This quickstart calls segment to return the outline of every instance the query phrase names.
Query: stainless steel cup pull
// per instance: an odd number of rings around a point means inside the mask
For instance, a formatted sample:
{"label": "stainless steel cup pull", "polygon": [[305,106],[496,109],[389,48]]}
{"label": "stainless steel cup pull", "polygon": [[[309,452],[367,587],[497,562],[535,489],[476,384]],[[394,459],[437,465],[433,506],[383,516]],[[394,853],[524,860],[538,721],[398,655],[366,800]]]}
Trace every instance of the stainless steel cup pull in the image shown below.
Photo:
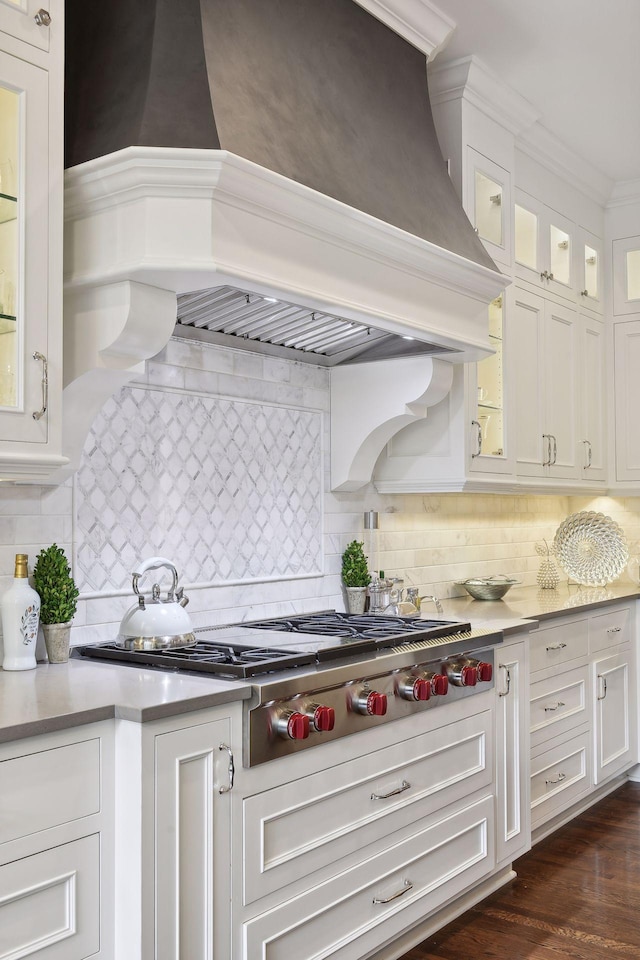
{"label": "stainless steel cup pull", "polygon": [[413,888],[413,884],[409,881],[405,880],[403,888],[401,889],[391,896],[387,898],[374,898],[372,902],[375,904],[386,904],[391,902],[406,894],[406,893]]}
{"label": "stainless steel cup pull", "polygon": [[40,410],[32,413],[33,420],[39,420],[46,414],[48,403],[48,362],[45,356],[36,350],[32,355],[34,360],[41,362],[43,366],[42,379],[42,406]]}
{"label": "stainless steel cup pull", "polygon": [[560,708],[565,706],[565,703],[559,701],[553,706],[545,707],[544,710],[546,712],[554,712],[558,710]]}
{"label": "stainless steel cup pull", "polygon": [[391,797],[402,793],[407,790],[411,789],[411,784],[404,780],[399,787],[385,794],[381,794],[371,793],[371,800],[380,800],[387,799]]}

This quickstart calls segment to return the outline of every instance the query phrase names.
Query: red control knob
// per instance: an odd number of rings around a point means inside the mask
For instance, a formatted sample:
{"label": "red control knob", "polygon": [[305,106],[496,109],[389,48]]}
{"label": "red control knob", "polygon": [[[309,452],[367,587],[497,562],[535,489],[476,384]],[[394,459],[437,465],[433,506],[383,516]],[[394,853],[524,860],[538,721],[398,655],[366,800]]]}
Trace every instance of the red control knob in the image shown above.
{"label": "red control knob", "polygon": [[309,719],[306,715],[295,712],[288,717],[287,724],[287,734],[290,739],[297,740],[306,739],[309,735],[309,730],[310,726]]}
{"label": "red control knob", "polygon": [[387,695],[373,691],[367,696],[366,705],[366,713],[373,716],[384,716],[387,711]]}
{"label": "red control knob", "polygon": [[445,696],[448,692],[448,688],[449,684],[447,676],[442,674],[433,674],[430,681],[432,693],[436,696]]}
{"label": "red control knob", "polygon": [[313,725],[318,732],[328,732],[334,729],[335,723],[335,710],[331,707],[320,705],[314,709],[312,721]]}
{"label": "red control knob", "polygon": [[427,701],[431,693],[431,686],[428,680],[423,677],[416,677],[412,675],[407,675],[400,678],[397,685],[397,694],[403,698],[410,701]]}
{"label": "red control knob", "polygon": [[478,679],[477,667],[475,665],[467,664],[462,667],[460,671],[460,681],[462,686],[475,686]]}
{"label": "red control knob", "polygon": [[478,680],[482,682],[489,682],[492,680],[493,672],[493,668],[491,663],[483,662],[479,662],[476,668]]}
{"label": "red control knob", "polygon": [[308,738],[309,734],[309,717],[302,713],[289,710],[280,710],[275,715],[273,719],[273,728],[283,739],[300,740]]}

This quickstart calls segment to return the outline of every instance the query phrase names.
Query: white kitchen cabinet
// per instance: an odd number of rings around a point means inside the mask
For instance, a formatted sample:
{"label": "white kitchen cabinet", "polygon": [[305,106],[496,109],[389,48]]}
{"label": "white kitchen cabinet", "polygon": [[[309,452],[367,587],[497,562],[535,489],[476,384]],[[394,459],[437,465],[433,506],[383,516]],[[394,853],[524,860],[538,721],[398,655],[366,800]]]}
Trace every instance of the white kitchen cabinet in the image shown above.
{"label": "white kitchen cabinet", "polygon": [[37,26],[25,4],[2,3],[0,15],[0,479],[44,479],[65,462],[61,454],[62,342],[62,125],[64,10],[63,0],[55,0],[48,8],[52,24]]}
{"label": "white kitchen cabinet", "polygon": [[497,695],[496,730],[496,768],[497,780],[496,855],[497,863],[511,862],[528,850],[530,846],[529,745],[528,684],[527,640],[515,640],[498,647],[496,687]]}
{"label": "white kitchen cabinet", "polygon": [[627,603],[596,611],[554,619],[548,623],[543,622],[530,639],[531,686],[530,692],[532,829],[553,827],[575,804],[587,802],[590,795],[603,784],[632,767],[637,761],[637,683],[635,669],[635,607]]}
{"label": "white kitchen cabinet", "polygon": [[610,657],[595,662],[592,667],[594,696],[594,782],[598,784],[628,767],[634,762],[632,729],[631,696],[631,660],[630,649]]}
{"label": "white kitchen cabinet", "polygon": [[84,960],[88,957],[113,960],[113,859],[114,811],[113,728],[108,721],[0,745],[0,783],[2,787],[2,812],[0,816],[0,957],[10,960],[35,955],[43,960]]}
{"label": "white kitchen cabinet", "polygon": [[577,282],[579,302],[582,306],[599,314],[603,313],[604,308],[603,243],[601,239],[582,227],[577,227],[576,246],[578,265],[578,278]]}
{"label": "white kitchen cabinet", "polygon": [[510,172],[471,146],[468,146],[465,167],[465,175],[466,181],[463,192],[463,205],[479,237],[492,258],[503,265],[511,264],[511,177]]}
{"label": "white kitchen cabinet", "polygon": [[155,739],[155,892],[155,957],[159,960],[188,960],[207,957],[211,960],[228,960],[231,953],[230,869],[231,837],[229,791],[233,781],[227,764],[229,758],[230,720],[220,719],[160,734]]}
{"label": "white kitchen cabinet", "polygon": [[616,316],[640,313],[640,236],[633,236],[614,240],[612,244],[612,261],[613,311]]}
{"label": "white kitchen cabinet", "polygon": [[515,447],[516,469],[519,476],[544,478],[551,483],[555,480],[569,480],[587,485],[606,481],[604,394],[604,332],[601,322],[585,311],[578,311],[520,288],[516,288],[511,332],[514,391]]}
{"label": "white kitchen cabinet", "polygon": [[640,367],[640,319],[630,319],[626,321],[619,321],[614,324],[615,454],[616,473],[615,478],[618,483],[635,482],[640,481],[640,432],[637,427],[638,413],[640,406],[640,378],[638,374]]}
{"label": "white kitchen cabinet", "polygon": [[54,0],[43,5],[42,0],[5,0],[0,17],[0,28],[2,32],[46,52],[50,49],[52,31],[54,35],[54,43],[58,28],[59,4]]}
{"label": "white kitchen cabinet", "polygon": [[575,262],[574,246],[576,241],[576,226],[571,220],[542,202],[520,190],[516,190],[514,209],[514,255],[516,276],[531,283],[545,291],[573,301],[576,299],[577,272]]}

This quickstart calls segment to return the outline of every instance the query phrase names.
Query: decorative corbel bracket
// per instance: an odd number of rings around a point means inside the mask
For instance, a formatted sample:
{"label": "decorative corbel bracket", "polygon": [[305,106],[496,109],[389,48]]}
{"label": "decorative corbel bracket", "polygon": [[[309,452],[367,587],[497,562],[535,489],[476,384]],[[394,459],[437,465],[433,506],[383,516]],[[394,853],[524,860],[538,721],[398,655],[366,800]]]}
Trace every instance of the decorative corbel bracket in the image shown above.
{"label": "decorative corbel bracket", "polygon": [[144,361],[155,355],[165,346],[173,331],[176,320],[176,292],[133,281],[122,282],[71,289],[65,295],[64,328],[63,448],[70,461],[55,481],[63,479],[77,468],[87,435],[95,416],[109,397],[136,376],[144,374]]}
{"label": "decorative corbel bracket", "polygon": [[334,491],[356,491],[371,481],[375,464],[386,443],[402,428],[427,416],[428,408],[440,402],[450,391],[453,379],[453,366],[450,362],[430,357],[415,357],[341,366],[331,369],[331,486]]}

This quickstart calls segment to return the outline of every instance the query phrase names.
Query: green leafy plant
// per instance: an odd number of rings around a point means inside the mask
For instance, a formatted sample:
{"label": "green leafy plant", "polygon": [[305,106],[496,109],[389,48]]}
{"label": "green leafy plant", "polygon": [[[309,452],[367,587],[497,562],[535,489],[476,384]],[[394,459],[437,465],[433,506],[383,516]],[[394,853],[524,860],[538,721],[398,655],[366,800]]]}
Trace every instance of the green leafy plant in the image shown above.
{"label": "green leafy plant", "polygon": [[63,550],[54,543],[41,551],[37,556],[33,574],[35,588],[41,599],[40,622],[44,624],[66,623],[71,620],[75,614],[79,592],[71,575],[70,568]]}
{"label": "green leafy plant", "polygon": [[342,580],[346,587],[365,587],[369,584],[370,578],[367,561],[363,548],[365,544],[354,539],[347,547],[342,555]]}

